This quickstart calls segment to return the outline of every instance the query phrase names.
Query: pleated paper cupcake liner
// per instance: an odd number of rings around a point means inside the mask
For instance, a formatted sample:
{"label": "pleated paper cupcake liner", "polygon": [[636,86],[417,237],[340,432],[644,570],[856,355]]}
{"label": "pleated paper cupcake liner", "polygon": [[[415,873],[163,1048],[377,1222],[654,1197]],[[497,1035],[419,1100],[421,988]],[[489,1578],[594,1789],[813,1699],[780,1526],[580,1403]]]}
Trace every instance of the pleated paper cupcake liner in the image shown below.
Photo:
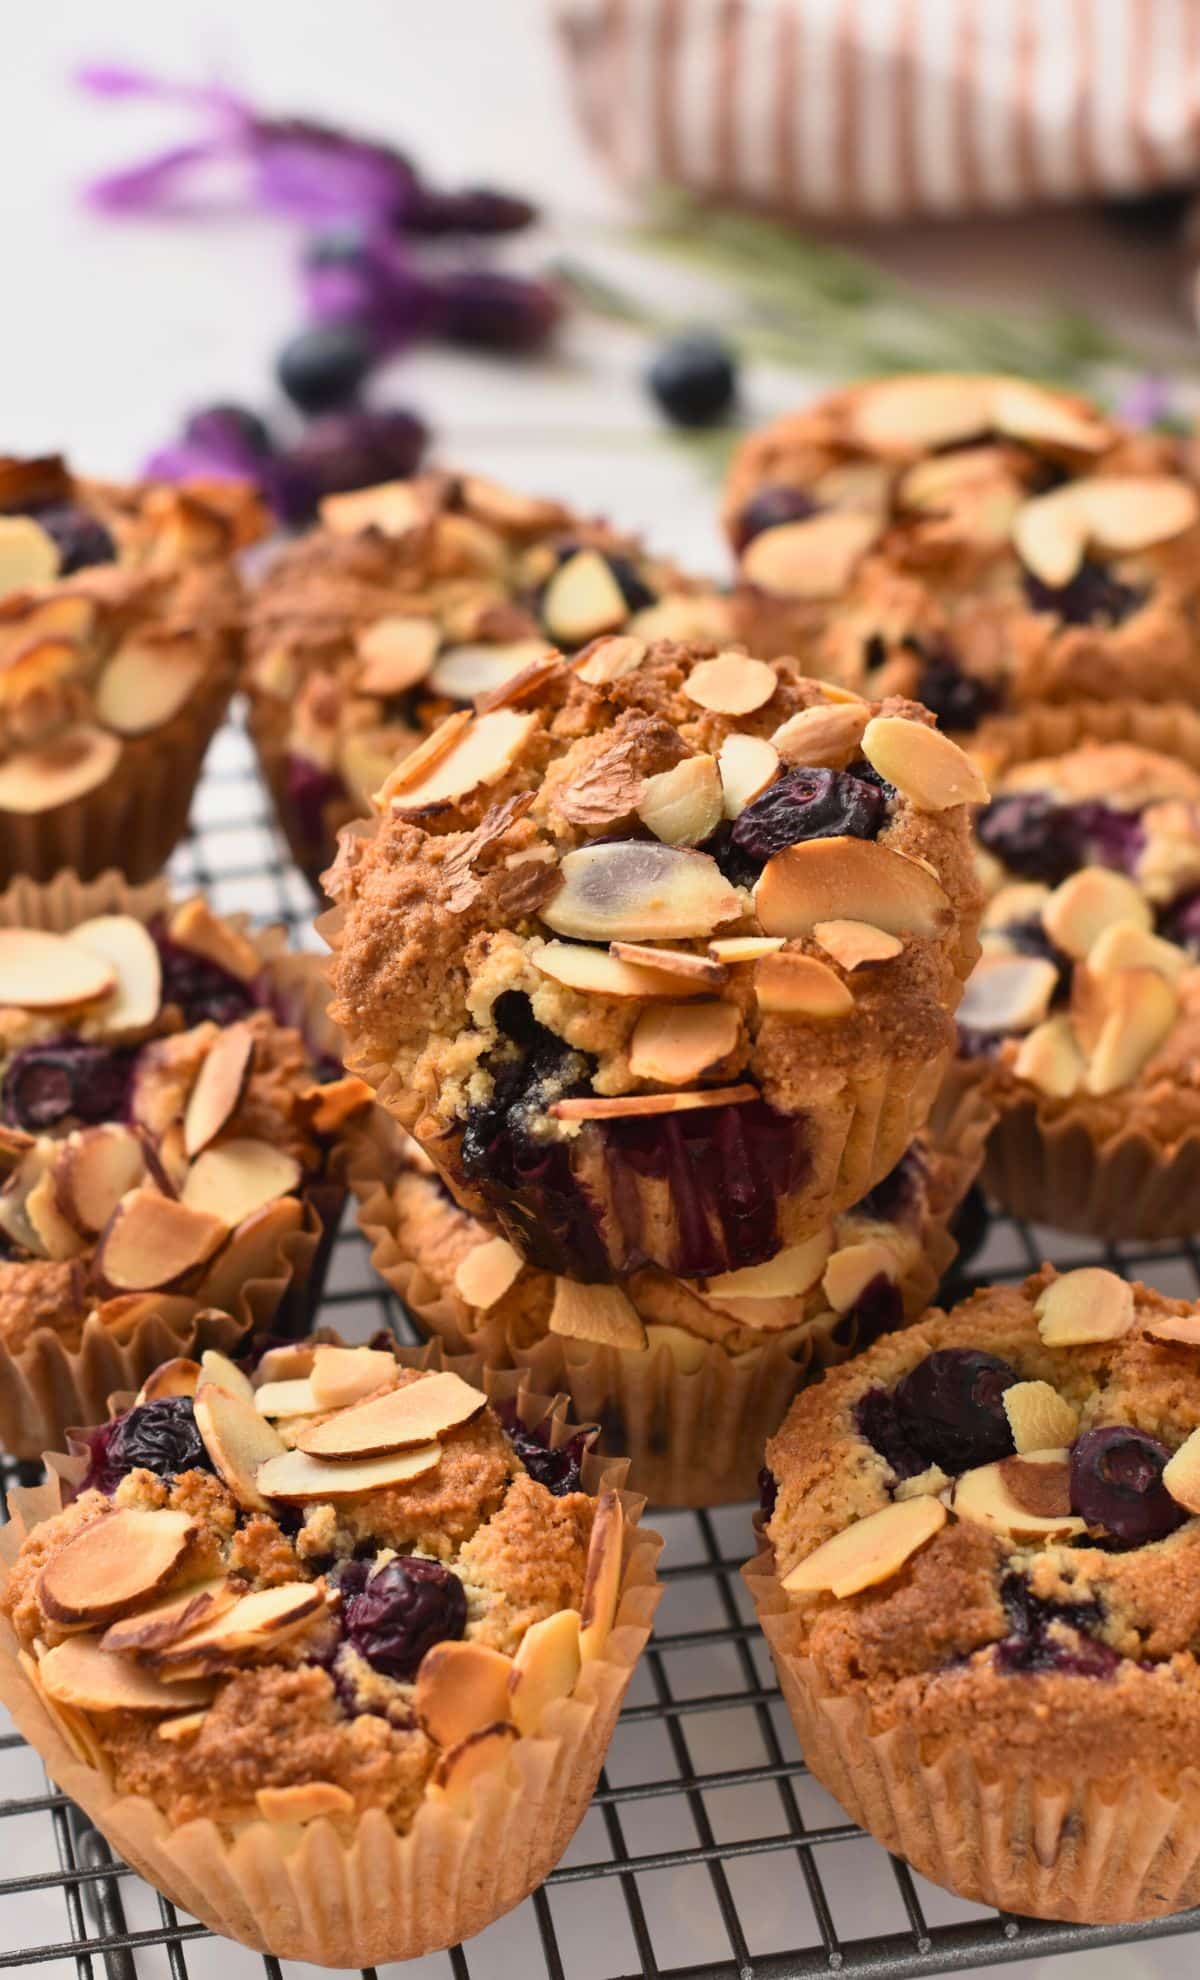
{"label": "pleated paper cupcake liner", "polygon": [[[584,1667],[571,1695],[548,1708],[541,1732],[511,1741],[504,1765],[478,1779],[467,1808],[424,1800],[409,1833],[400,1836],[377,1809],[348,1824],[321,1819],[306,1825],[258,1820],[225,1830],[209,1818],[172,1828],[148,1799],[117,1793],[100,1765],[86,1727],[48,1707],[20,1659],[10,1623],[0,1618],[0,1698],[60,1789],[81,1807],[116,1851],[178,1906],[215,1930],[261,1953],[339,1969],[410,1959],[469,1937],[518,1904],[553,1868],[586,1811],[630,1677],[649,1635],[660,1591],[654,1570],[661,1537],[637,1526],[644,1501],[620,1489],[623,1469],[589,1456],[583,1463],[586,1490],[619,1489],[625,1515],[623,1566],[614,1626],[602,1652]],[[445,1366],[483,1387],[494,1402],[515,1402],[521,1421],[532,1429],[549,1418],[552,1448],[576,1433],[562,1400],[533,1395],[518,1374],[483,1372],[476,1358],[448,1360],[435,1348],[399,1351],[405,1366]],[[54,1456],[47,1485],[10,1494],[11,1523],[0,1532],[0,1591],[26,1534],[60,1508],[64,1479],[72,1486],[81,1474],[82,1460]]]}
{"label": "pleated paper cupcake liner", "polygon": [[286,704],[250,690],[247,711],[247,726],[261,771],[271,795],[276,818],[294,861],[319,899],[322,895],[320,877],[336,856],[338,831],[356,817],[361,807],[349,793],[325,800],[319,807],[319,828],[314,836],[313,821],[297,808],[290,786],[290,712]]}

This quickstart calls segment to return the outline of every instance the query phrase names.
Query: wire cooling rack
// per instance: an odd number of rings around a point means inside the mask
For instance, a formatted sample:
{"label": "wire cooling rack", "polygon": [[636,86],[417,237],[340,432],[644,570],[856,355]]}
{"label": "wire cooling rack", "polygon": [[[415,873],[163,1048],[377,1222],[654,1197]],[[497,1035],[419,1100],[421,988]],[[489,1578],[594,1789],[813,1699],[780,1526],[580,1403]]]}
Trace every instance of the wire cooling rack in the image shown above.
{"label": "wire cooling rack", "polygon": [[[863,1835],[806,1772],[738,1571],[752,1547],[749,1507],[707,1513],[663,1513],[652,1519],[666,1534],[663,1601],[654,1638],[635,1678],[592,1806],[560,1865],[534,1897],[466,1946],[411,1963],[404,1980],[626,1980],[785,1980],[832,1972],[886,1980],[1013,1962],[1199,1929],[1200,1911],[1143,1928],[1086,1928],[1018,1920],[962,1903],[916,1876]],[[15,1733],[0,1731],[0,1969],[86,1980],[296,1980],[316,1970],[261,1957],[212,1937],[110,1856],[100,1837],[47,1781],[36,1756]],[[217,738],[193,812],[193,835],[171,863],[177,886],[206,888],[218,910],[286,920],[299,942],[313,946],[310,898],[272,825],[244,732],[233,722]],[[1198,1249],[1105,1249],[997,1219],[966,1283],[1021,1276],[1048,1254],[1065,1266],[1097,1261],[1193,1298],[1200,1289]],[[371,1271],[365,1244],[349,1218],[335,1249],[323,1315],[353,1338],[365,1338],[383,1322],[411,1338],[405,1315]],[[3,1463],[4,1484],[13,1483],[18,1467]]]}

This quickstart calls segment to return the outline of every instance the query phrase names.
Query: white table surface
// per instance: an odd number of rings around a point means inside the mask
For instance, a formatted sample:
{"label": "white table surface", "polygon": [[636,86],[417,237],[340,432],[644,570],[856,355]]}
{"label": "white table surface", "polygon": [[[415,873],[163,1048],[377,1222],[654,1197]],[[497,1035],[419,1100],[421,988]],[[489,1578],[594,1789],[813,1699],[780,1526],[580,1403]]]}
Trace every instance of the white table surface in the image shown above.
{"label": "white table surface", "polygon": [[[121,475],[171,433],[185,408],[227,396],[269,406],[271,354],[298,319],[294,232],[282,223],[251,219],[189,226],[97,221],[78,201],[82,180],[180,136],[179,111],[91,102],[70,87],[71,67],[85,59],[120,60],[190,80],[219,75],[274,111],[306,111],[393,137],[449,181],[494,180],[553,202],[553,244],[603,256],[602,230],[623,215],[574,128],[540,0],[105,0],[45,0],[24,7],[11,0],[0,70],[0,447],[14,451],[64,450],[90,470]],[[426,351],[390,368],[375,396],[420,407],[437,430],[439,455],[611,514],[699,568],[722,569],[712,481],[687,450],[665,442],[638,384],[642,347],[623,332],[573,325],[555,365],[513,369]],[[1117,245],[1090,222],[1038,221],[895,235],[884,253],[908,271],[962,284],[965,243],[977,294],[1013,297],[1070,261],[1072,286],[1162,350],[1179,337],[1169,311],[1175,276],[1167,260]],[[1195,1938],[1011,1966],[1025,1980],[1053,1971],[1065,1980],[1179,1980],[1196,1970]],[[819,380],[759,375],[747,381],[746,413],[759,418],[802,396]],[[253,1956],[216,1945],[188,1952],[190,1972],[244,1980],[263,1971]],[[14,1942],[64,1929],[59,1893],[33,1901]],[[501,1935],[479,1971],[506,1980],[538,1969]],[[709,1944],[683,1933],[679,1961],[728,1956],[720,1936]],[[789,1875],[779,1857],[763,1859],[766,1880]],[[159,1953],[147,1973],[167,1970]]]}

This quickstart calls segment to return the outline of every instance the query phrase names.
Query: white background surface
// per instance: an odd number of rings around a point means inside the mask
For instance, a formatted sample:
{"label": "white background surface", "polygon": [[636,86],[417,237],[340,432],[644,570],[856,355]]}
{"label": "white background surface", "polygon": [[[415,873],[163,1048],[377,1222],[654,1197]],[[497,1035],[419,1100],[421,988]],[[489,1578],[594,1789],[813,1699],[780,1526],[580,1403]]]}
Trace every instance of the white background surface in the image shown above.
{"label": "white background surface", "polygon": [[[586,256],[622,209],[596,173],[573,124],[538,0],[168,0],[44,0],[29,6],[9,0],[0,75],[0,449],[65,451],[90,470],[123,474],[170,434],[187,407],[231,395],[267,407],[272,352],[298,320],[294,234],[278,222],[247,220],[188,226],[96,221],[79,204],[81,181],[181,135],[179,111],[93,103],[70,89],[70,69],[83,59],[123,60],[190,80],[219,75],[274,111],[307,111],[396,138],[447,180],[494,179],[553,202],[556,242]],[[554,366],[512,370],[426,352],[392,368],[375,396],[420,407],[438,430],[440,456],[609,512],[700,567],[721,568],[711,482],[685,449],[665,444],[639,388],[640,346],[622,334],[575,325]],[[986,230],[984,289],[1010,290],[1025,269],[1062,268],[1068,240],[1072,283],[1159,337],[1174,275],[1164,261],[1131,255],[1084,227],[1069,232],[1044,219],[1029,227],[1004,223]],[[1068,1980],[1178,1980],[1195,1970],[1195,1939],[1009,1967],[1024,1980],[1053,1972]],[[680,1932],[672,1963],[728,1956],[683,1889],[663,1894]],[[471,1970],[495,1980],[526,1980],[540,1969],[536,1951],[503,1929]],[[889,243],[904,265],[961,277],[961,234]],[[248,1980],[262,1964],[232,1947],[188,1951],[192,1974]],[[786,1855],[759,1859],[751,1902],[768,1914],[797,1874]],[[759,417],[804,392],[804,381],[751,380],[746,412]],[[61,1896],[52,1891],[32,1905],[17,1939],[64,1932]],[[869,1904],[865,1861],[861,1885],[850,1862],[839,1875],[846,1903]],[[595,1924],[596,1976],[606,1972],[603,1916]],[[147,1973],[167,1970],[159,1953]],[[711,1764],[737,1765],[735,1751]]]}

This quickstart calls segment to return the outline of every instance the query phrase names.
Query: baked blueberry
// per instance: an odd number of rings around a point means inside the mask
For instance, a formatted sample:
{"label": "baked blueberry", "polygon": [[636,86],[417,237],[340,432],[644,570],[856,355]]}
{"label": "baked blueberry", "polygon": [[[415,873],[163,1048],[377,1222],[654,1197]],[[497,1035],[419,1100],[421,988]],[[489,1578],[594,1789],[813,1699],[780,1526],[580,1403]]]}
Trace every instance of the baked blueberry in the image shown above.
{"label": "baked blueberry", "polygon": [[343,1622],[348,1639],[373,1668],[396,1680],[413,1679],[427,1650],[440,1641],[462,1638],[467,1615],[465,1590],[459,1577],[436,1560],[395,1555],[364,1580],[360,1589],[343,1583]]}
{"label": "baked blueberry", "polygon": [[927,1460],[951,1474],[993,1462],[1013,1452],[1013,1435],[1002,1401],[1003,1392],[1020,1379],[1012,1366],[994,1355],[968,1348],[953,1347],[934,1350],[898,1383],[894,1396],[897,1418],[907,1439]]}
{"label": "baked blueberry", "polygon": [[1102,1528],[1123,1544],[1138,1545],[1161,1539],[1181,1525],[1186,1515],[1162,1483],[1162,1472],[1172,1454],[1163,1444],[1146,1433],[1127,1425],[1106,1425],[1085,1432],[1073,1446],[1070,1459],[1071,1508],[1091,1526]]}
{"label": "baked blueberry", "polygon": [[877,786],[851,773],[827,769],[797,768],[786,773],[744,809],[733,824],[731,843],[748,858],[762,864],[787,847],[814,838],[845,836],[874,840],[885,822],[886,800]]}

